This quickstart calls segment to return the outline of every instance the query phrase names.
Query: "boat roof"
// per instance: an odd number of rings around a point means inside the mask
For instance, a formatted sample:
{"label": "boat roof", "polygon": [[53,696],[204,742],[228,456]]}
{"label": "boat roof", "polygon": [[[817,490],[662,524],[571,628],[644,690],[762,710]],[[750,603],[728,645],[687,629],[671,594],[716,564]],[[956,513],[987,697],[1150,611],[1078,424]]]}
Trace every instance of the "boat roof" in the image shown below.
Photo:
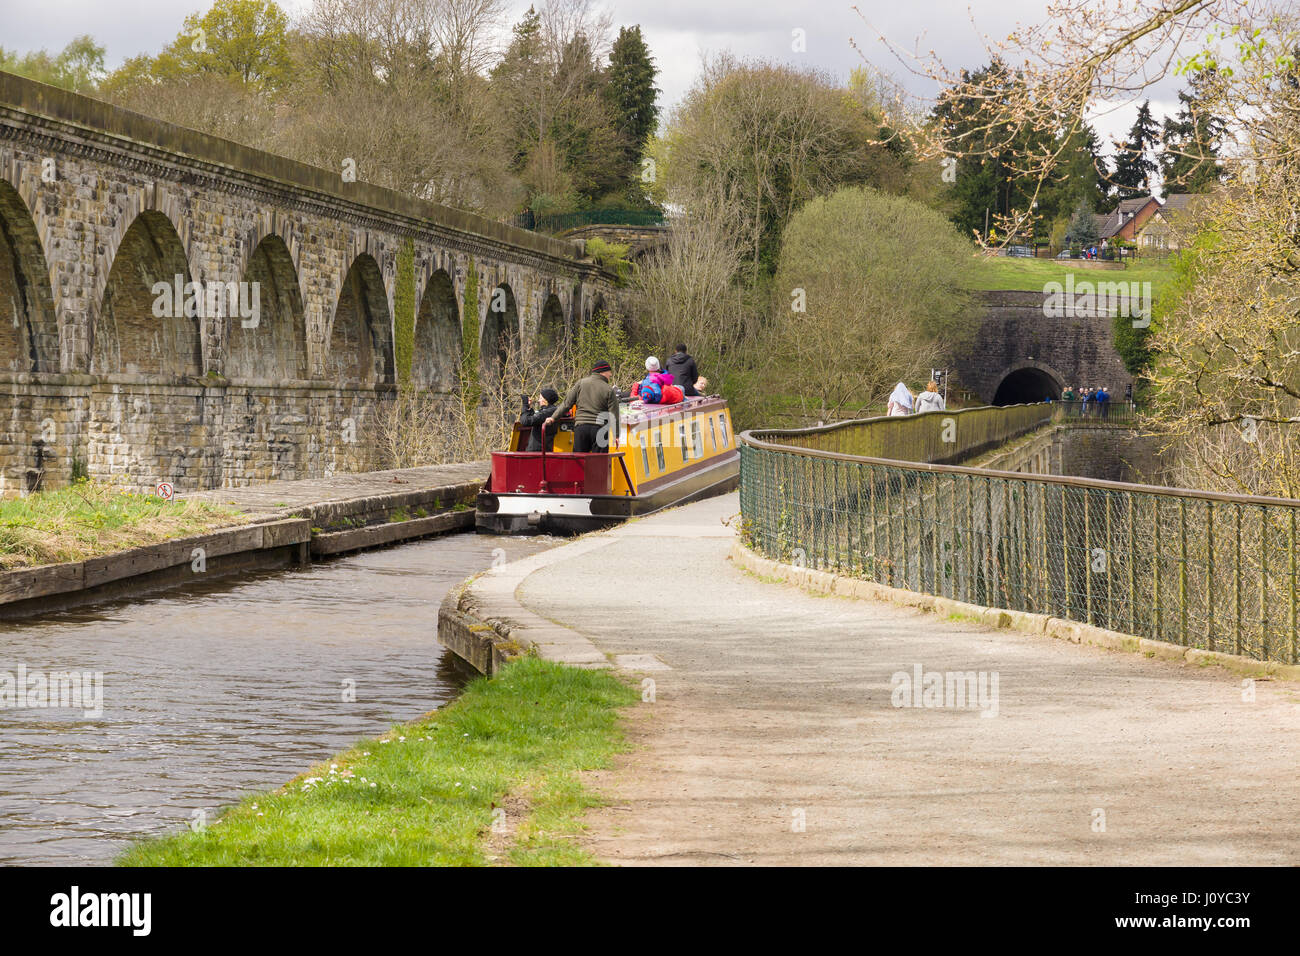
{"label": "boat roof", "polygon": [[717,395],[688,397],[681,402],[667,405],[659,404],[645,405],[638,401],[623,403],[620,407],[620,419],[627,424],[631,424],[698,412],[709,412],[726,406],[726,400]]}

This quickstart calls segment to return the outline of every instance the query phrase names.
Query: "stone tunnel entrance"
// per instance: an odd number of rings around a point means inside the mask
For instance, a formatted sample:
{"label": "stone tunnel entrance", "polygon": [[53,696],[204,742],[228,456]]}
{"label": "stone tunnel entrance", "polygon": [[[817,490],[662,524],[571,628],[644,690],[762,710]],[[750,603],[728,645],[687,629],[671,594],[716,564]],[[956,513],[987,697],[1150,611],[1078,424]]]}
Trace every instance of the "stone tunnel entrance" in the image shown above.
{"label": "stone tunnel entrance", "polygon": [[998,386],[992,404],[999,406],[1041,402],[1047,399],[1058,400],[1064,387],[1052,373],[1036,367],[1025,367],[1009,373]]}

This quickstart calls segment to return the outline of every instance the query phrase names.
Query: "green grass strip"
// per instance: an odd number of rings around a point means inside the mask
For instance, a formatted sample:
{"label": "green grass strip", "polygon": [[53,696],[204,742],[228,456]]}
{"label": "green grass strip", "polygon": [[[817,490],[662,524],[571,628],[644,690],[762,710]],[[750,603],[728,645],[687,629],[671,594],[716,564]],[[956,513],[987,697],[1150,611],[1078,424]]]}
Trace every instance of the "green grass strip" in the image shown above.
{"label": "green grass strip", "polygon": [[[581,814],[601,800],[581,784],[576,772],[607,766],[611,756],[625,748],[618,710],[639,700],[637,692],[608,672],[583,670],[527,657],[504,668],[496,677],[475,679],[457,701],[411,724],[399,725],[381,740],[366,740],[294,780],[279,791],[249,796],[204,830],[141,841],[117,862],[130,866],[408,866],[489,864],[490,842],[514,865],[590,865],[598,862],[571,840],[582,829]],[[510,797],[510,807],[528,806],[525,820],[504,818],[510,836],[494,835],[494,808],[502,807]]]}
{"label": "green grass strip", "polygon": [[82,560],[91,557],[193,535],[247,522],[248,517],[231,508],[185,499],[169,502],[150,494],[135,493],[103,483],[83,480],[65,488],[38,492],[19,498],[0,499],[0,569]]}

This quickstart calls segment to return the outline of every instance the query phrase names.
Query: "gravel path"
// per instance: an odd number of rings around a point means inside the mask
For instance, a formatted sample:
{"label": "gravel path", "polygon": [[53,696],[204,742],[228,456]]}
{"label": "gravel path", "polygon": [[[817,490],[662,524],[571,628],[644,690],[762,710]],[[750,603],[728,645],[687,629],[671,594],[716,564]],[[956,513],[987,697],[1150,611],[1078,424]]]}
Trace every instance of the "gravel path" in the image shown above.
{"label": "gravel path", "polygon": [[[726,559],[734,538],[722,520],[739,510],[735,494],[663,513],[605,534],[607,545],[536,571],[518,588],[517,599],[537,613],[576,629],[612,655],[653,655],[620,663],[646,672],[655,696],[632,711],[628,725],[637,748],[613,769],[592,776],[612,805],[591,813],[588,843],[596,855],[621,864],[1300,864],[1300,781],[1296,743],[1300,729],[1300,684],[1254,681],[1254,700],[1246,702],[1242,679],[1226,672],[957,622],[881,603],[814,595],[748,574]],[[983,672],[990,697],[997,674],[996,715],[982,716],[981,707],[895,707],[891,679],[918,666],[928,672]],[[603,582],[595,593],[579,599],[573,584],[589,576]]]}

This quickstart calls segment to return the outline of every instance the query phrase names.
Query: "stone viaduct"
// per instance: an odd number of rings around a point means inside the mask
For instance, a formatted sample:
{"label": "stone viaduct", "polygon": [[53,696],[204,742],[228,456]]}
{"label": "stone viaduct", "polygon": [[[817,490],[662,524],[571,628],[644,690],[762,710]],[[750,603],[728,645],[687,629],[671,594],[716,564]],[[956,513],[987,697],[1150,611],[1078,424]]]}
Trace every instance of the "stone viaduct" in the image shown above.
{"label": "stone viaduct", "polygon": [[[1123,399],[1125,387],[1133,382],[1114,346],[1111,312],[1082,302],[1066,316],[1055,315],[1046,293],[1031,291],[999,291],[978,294],[972,306],[980,310],[980,328],[971,347],[954,360],[955,379],[988,403],[1001,405],[1059,397],[1065,386],[1107,386],[1114,397]],[[1118,280],[1124,274],[1097,272],[1080,272],[1080,280]]]}
{"label": "stone viaduct", "polygon": [[[232,486],[268,479],[314,477],[367,467],[366,425],[397,388],[395,291],[399,257],[413,247],[415,305],[411,385],[443,394],[455,389],[464,322],[474,322],[486,367],[495,362],[506,339],[535,350],[551,347],[589,318],[613,291],[604,272],[582,259],[581,245],[538,235],[245,147],[0,72],[0,478],[7,493],[88,475],[142,490],[168,480],[179,490]],[[478,275],[478,315],[461,317],[471,260]]]}

